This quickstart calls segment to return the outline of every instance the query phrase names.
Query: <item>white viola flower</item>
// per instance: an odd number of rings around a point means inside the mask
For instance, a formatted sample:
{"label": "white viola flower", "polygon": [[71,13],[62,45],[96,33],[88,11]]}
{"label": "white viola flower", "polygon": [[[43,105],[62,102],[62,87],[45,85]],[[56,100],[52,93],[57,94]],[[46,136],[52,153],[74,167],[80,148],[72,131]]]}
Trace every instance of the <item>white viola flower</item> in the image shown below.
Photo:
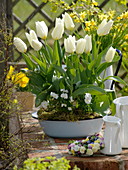
{"label": "white viola flower", "polygon": [[48,104],[49,105],[48,101],[43,101],[41,104],[41,106],[45,109],[47,109]]}
{"label": "white viola flower", "polygon": [[84,100],[86,104],[91,104],[91,102],[92,98],[90,93],[86,93],[85,95],[85,99]]}
{"label": "white viola flower", "polygon": [[50,95],[51,96],[55,99],[58,99],[59,96],[57,96],[59,95],[53,92],[51,92]]}
{"label": "white viola flower", "polygon": [[92,49],[92,42],[91,35],[89,36],[90,35],[86,35],[85,38],[85,53],[89,53]]}
{"label": "white viola flower", "polygon": [[62,93],[60,96],[61,98],[68,99],[68,94],[66,93]]}
{"label": "white viola flower", "polygon": [[113,59],[116,51],[116,49],[115,49],[111,46],[108,50],[105,56],[106,63],[107,62],[112,62]]}
{"label": "white viola flower", "polygon": [[72,95],[70,98],[70,102],[74,102]]}
{"label": "white viola flower", "polygon": [[80,148],[80,153],[83,154],[85,153],[85,148],[86,147],[82,146]]}
{"label": "white viola flower", "polygon": [[63,93],[68,93],[68,90],[62,89],[59,91],[65,92]]}
{"label": "white viola flower", "polygon": [[80,150],[80,147],[77,145],[76,144],[73,148],[74,151],[76,152]]}
{"label": "white viola flower", "polygon": [[111,111],[109,107],[106,111],[103,112],[107,115],[111,114]]}
{"label": "white viola flower", "polygon": [[96,147],[99,151],[100,147],[100,144],[98,143],[94,143],[94,147]]}
{"label": "white viola flower", "polygon": [[68,107],[68,110],[71,111],[73,109],[70,107]]}
{"label": "white viola flower", "polygon": [[87,150],[86,154],[89,155],[93,155],[93,153],[92,149],[87,149]]}
{"label": "white viola flower", "polygon": [[76,53],[78,54],[82,54],[83,53],[85,49],[86,41],[84,38],[80,38],[77,42],[76,49]]}
{"label": "white viola flower", "polygon": [[66,39],[64,39],[64,44],[65,50],[67,53],[71,53],[75,52],[76,48],[75,41],[76,43],[75,36],[68,35],[70,36]]}
{"label": "white viola flower", "polygon": [[38,37],[42,38],[44,41],[47,37],[48,31],[48,28],[45,22],[43,21],[39,22],[38,20],[36,23],[36,30]]}
{"label": "white viola flower", "polygon": [[100,149],[94,146],[93,148],[92,146],[92,150],[94,154],[95,153]]}
{"label": "white viola flower", "polygon": [[104,102],[100,102],[100,107],[103,107],[101,106],[105,103]]}
{"label": "white viola flower", "polygon": [[113,24],[113,20],[109,20],[108,23],[106,19],[104,19],[98,27],[97,32],[98,35],[101,36],[109,34],[111,28]]}
{"label": "white viola flower", "polygon": [[75,26],[72,19],[69,14],[65,12],[65,14],[63,16],[64,22],[66,29],[71,30],[73,30]]}
{"label": "white viola flower", "polygon": [[14,37],[14,45],[19,52],[24,53],[27,51],[27,47],[25,43],[19,38],[18,37]]}
{"label": "white viola flower", "polygon": [[60,18],[56,18],[56,23],[54,28],[51,34],[53,39],[56,40],[61,39],[64,32],[64,23],[63,19],[61,20]]}
{"label": "white viola flower", "polygon": [[62,107],[67,107],[67,104],[62,103],[61,106]]}
{"label": "white viola flower", "polygon": [[33,48],[35,51],[39,51],[42,47],[42,43],[40,41],[36,40],[32,40],[32,44]]}

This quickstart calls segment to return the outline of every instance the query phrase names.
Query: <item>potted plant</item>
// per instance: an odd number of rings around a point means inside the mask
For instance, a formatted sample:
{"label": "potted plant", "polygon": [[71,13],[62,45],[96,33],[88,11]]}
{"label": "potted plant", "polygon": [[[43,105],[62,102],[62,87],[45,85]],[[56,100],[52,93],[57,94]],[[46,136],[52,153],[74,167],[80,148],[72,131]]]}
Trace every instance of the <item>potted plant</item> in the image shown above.
{"label": "potted plant", "polygon": [[[100,131],[102,127],[102,116],[106,114],[113,99],[111,97],[110,93],[107,93],[105,89],[105,81],[112,80],[126,84],[123,80],[116,76],[106,75],[106,70],[120,59],[116,52],[116,44],[119,48],[119,42],[125,34],[125,27],[121,35],[116,36],[115,23],[117,24],[117,17],[115,20],[109,19],[102,19],[97,14],[94,18],[94,9],[90,20],[85,21],[85,12],[80,14],[74,13],[70,14],[66,12],[61,18],[56,18],[55,26],[51,34],[54,41],[52,48],[47,42],[48,28],[44,21],[36,22],[36,32],[33,30],[25,34],[31,46],[35,50],[36,54],[27,53],[27,46],[20,38],[16,37],[14,39],[14,44],[18,51],[22,52],[29,70],[25,70],[25,74],[29,77],[28,90],[37,95],[35,102],[36,106],[40,106],[38,113],[38,118],[46,133],[51,136],[56,137],[80,137],[88,135],[92,135]],[[83,31],[78,32],[71,16],[75,19],[83,20],[81,23]],[[85,123],[86,120],[92,123]]]}

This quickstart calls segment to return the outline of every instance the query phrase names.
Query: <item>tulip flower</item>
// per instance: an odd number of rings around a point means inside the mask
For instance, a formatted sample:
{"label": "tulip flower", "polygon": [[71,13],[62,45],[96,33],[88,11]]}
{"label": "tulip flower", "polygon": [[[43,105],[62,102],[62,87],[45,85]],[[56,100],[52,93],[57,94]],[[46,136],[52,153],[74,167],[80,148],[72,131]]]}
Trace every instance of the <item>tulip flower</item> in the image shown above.
{"label": "tulip flower", "polygon": [[92,49],[92,43],[91,36],[87,35],[85,37],[86,42],[85,45],[85,53],[89,53]]}
{"label": "tulip flower", "polygon": [[73,53],[76,49],[75,42],[75,36],[68,35],[70,36],[66,39],[64,39],[64,43],[65,51],[69,53]]}
{"label": "tulip flower", "polygon": [[117,50],[112,47],[110,47],[107,52],[105,56],[105,57],[106,62],[112,62],[113,59],[116,51]]}
{"label": "tulip flower", "polygon": [[64,21],[59,18],[56,18],[56,22],[55,27],[52,32],[51,34],[53,39],[56,40],[61,39],[64,32]]}
{"label": "tulip flower", "polygon": [[84,52],[86,43],[86,40],[82,38],[81,38],[77,41],[76,50],[77,55],[78,54],[82,54]]}
{"label": "tulip flower", "polygon": [[32,45],[35,51],[39,51],[42,47],[42,43],[37,40],[33,40],[32,43]]}
{"label": "tulip flower", "polygon": [[14,44],[18,51],[22,53],[23,53],[27,51],[27,47],[25,43],[19,38],[18,37],[14,37]]}
{"label": "tulip flower", "polygon": [[73,30],[75,26],[72,19],[69,14],[65,12],[64,16],[63,14],[64,22],[66,29],[71,30]]}
{"label": "tulip flower", "polygon": [[34,30],[30,30],[30,32],[29,33],[25,33],[26,36],[32,48],[33,48],[32,41],[34,40],[38,40],[37,36]]}
{"label": "tulip flower", "polygon": [[98,27],[97,32],[98,35],[101,36],[109,34],[111,28],[113,24],[113,21],[111,20],[108,21],[108,23],[106,19],[104,19]]}
{"label": "tulip flower", "polygon": [[36,30],[38,37],[42,38],[44,41],[47,37],[48,31],[48,28],[44,21],[39,22],[38,20],[36,23]]}

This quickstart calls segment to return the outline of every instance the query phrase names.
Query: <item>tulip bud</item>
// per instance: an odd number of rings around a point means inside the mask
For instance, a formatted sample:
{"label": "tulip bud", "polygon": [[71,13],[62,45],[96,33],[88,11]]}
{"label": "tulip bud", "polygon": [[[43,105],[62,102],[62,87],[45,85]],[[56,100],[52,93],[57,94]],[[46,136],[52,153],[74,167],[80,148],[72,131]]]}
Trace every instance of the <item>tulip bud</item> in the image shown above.
{"label": "tulip bud", "polygon": [[86,42],[85,45],[85,53],[89,53],[92,49],[92,43],[91,36],[87,35],[85,37]]}
{"label": "tulip bud", "polygon": [[69,14],[65,12],[64,16],[63,14],[64,22],[66,29],[71,30],[73,30],[75,26],[72,19]]}
{"label": "tulip bud", "polygon": [[61,18],[56,18],[56,22],[55,27],[53,30],[51,34],[53,39],[56,40],[61,39],[64,32],[64,24],[63,20],[59,19]]}
{"label": "tulip bud", "polygon": [[107,52],[105,56],[105,57],[106,62],[112,62],[113,59],[116,51],[117,50],[112,47],[110,47]]}
{"label": "tulip bud", "polygon": [[34,40],[38,40],[37,36],[34,30],[30,30],[30,32],[29,33],[25,33],[26,36],[32,48],[33,48],[32,41]]}
{"label": "tulip bud", "polygon": [[14,44],[17,49],[19,52],[24,53],[27,51],[27,47],[25,43],[19,38],[18,37],[14,37]]}
{"label": "tulip bud", "polygon": [[38,20],[36,23],[36,29],[38,37],[42,38],[44,41],[47,37],[48,31],[48,28],[44,21],[39,22]]}
{"label": "tulip bud", "polygon": [[109,34],[111,28],[113,24],[113,22],[114,21],[110,20],[107,22],[105,18],[98,27],[97,32],[98,35],[101,36]]}
{"label": "tulip bud", "polygon": [[77,41],[76,50],[77,55],[78,54],[82,54],[83,53],[85,49],[86,41],[86,40],[82,38]]}
{"label": "tulip bud", "polygon": [[73,53],[76,49],[75,42],[75,36],[72,37],[70,34],[69,37],[66,39],[64,39],[64,43],[65,51],[69,53]]}
{"label": "tulip bud", "polygon": [[37,40],[32,40],[32,45],[35,51],[39,51],[42,47],[42,43]]}

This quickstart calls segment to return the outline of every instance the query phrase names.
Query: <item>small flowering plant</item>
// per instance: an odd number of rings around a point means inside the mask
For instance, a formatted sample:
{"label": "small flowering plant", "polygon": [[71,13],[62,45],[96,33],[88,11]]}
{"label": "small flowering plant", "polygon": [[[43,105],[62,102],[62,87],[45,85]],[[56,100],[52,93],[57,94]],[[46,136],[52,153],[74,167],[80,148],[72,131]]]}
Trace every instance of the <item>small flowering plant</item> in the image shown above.
{"label": "small flowering plant", "polygon": [[105,145],[104,144],[104,139],[100,134],[96,134],[91,136],[86,137],[86,139],[73,141],[70,141],[68,147],[68,153],[75,156],[90,156],[102,149],[103,149]]}
{"label": "small flowering plant", "polygon": [[[91,15],[91,19],[87,15],[85,15],[85,10],[83,14],[79,15],[75,13],[70,14],[66,12],[62,16],[61,18],[56,18],[55,25],[52,31],[51,35],[54,42],[52,47],[48,44],[47,40],[48,32],[48,28],[44,21],[40,21],[36,22],[36,32],[33,30],[25,34],[28,40],[30,45],[34,50],[36,55],[29,52],[27,54],[27,46],[19,37],[14,37],[14,44],[19,52],[23,53],[24,59],[29,69],[26,72],[27,77],[29,77],[28,90],[35,94],[36,94],[36,106],[42,106],[39,113],[43,112],[47,113],[43,119],[70,120],[76,120],[88,118],[92,118],[97,117],[97,113],[100,115],[104,115],[106,110],[108,109],[112,101],[112,100],[106,91],[104,90],[105,86],[105,81],[109,79],[125,84],[126,84],[123,80],[116,76],[106,76],[106,69],[115,63],[120,59],[117,53],[116,45],[120,43],[125,33],[119,34],[118,37],[111,33],[114,22],[111,18],[102,18],[102,20],[97,18],[98,22],[94,21]],[[80,19],[82,25],[83,31],[78,32],[77,27],[73,22]],[[85,21],[85,17],[86,17],[92,21]],[[92,6],[90,9],[92,10]]]}

